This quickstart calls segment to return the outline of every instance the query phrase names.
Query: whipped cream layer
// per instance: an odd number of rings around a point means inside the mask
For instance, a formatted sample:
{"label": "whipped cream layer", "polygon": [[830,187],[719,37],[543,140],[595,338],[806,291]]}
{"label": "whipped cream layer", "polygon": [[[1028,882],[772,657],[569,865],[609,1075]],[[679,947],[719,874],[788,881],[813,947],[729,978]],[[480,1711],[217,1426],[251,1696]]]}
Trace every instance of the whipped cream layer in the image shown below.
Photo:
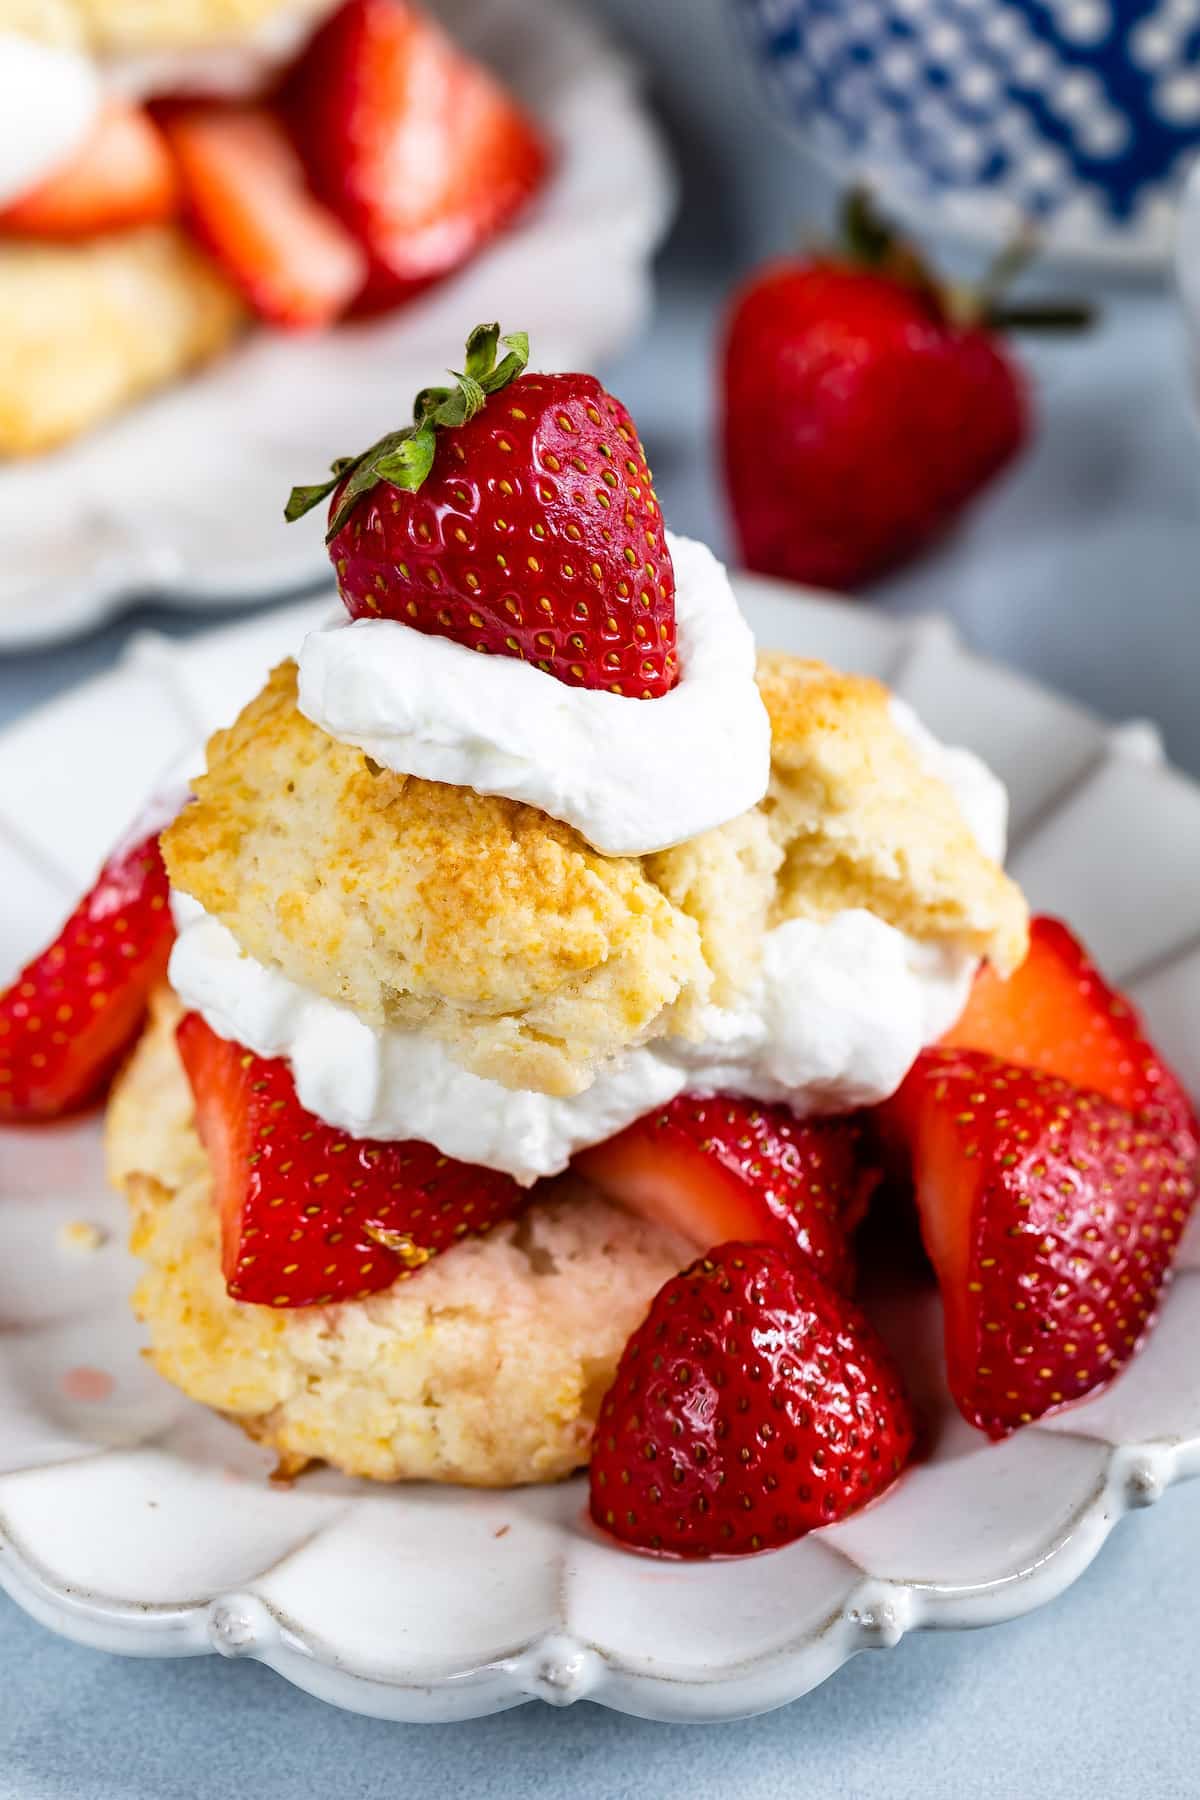
{"label": "whipped cream layer", "polygon": [[572,826],[603,855],[636,855],[665,849],[728,821],[757,804],[767,790],[770,761],[770,725],[755,683],[755,646],[723,567],[704,544],[667,534],[676,574],[676,622],[681,679],[669,694],[650,701],[567,685],[527,662],[485,655],[389,619],[351,620],[343,615],[307,636],[298,655],[300,710],[326,733],[363,751],[389,770],[525,802]]}
{"label": "whipped cream layer", "polygon": [[242,953],[228,930],[194,904],[176,896],[178,933],[169,976],[184,1005],[199,1011],[213,1030],[263,1056],[289,1059],[301,1104],[324,1120],[360,1138],[423,1140],[450,1156],[509,1173],[523,1183],[561,1172],[576,1151],[607,1138],[684,1091],[736,1093],[765,1102],[784,1101],[800,1116],[841,1111],[882,1101],[895,1091],[921,1049],[950,1027],[965,1003],[975,964],[966,954],[912,941],[865,910],[847,911],[826,922],[792,920],[767,935],[760,978],[734,1009],[706,1008],[701,1042],[662,1037],[609,1061],[584,1093],[565,1099],[505,1087],[461,1068],[438,1041],[419,1031],[371,1028],[347,1008],[315,994]]}
{"label": "whipped cream layer", "polygon": [[893,721],[913,747],[926,774],[942,782],[952,792],[960,812],[983,853],[997,863],[1003,863],[1007,849],[1008,793],[1003,783],[979,756],[964,748],[944,745],[936,738],[906,701],[893,694],[888,701]]}
{"label": "whipped cream layer", "polygon": [[[883,1101],[895,1091],[920,1051],[953,1025],[966,1001],[977,960],[945,945],[916,942],[863,909],[848,910],[827,921],[793,919],[766,935],[759,978],[733,1008],[706,1008],[698,1041],[661,1037],[610,1060],[585,1092],[565,1099],[507,1087],[463,1069],[437,1040],[419,1031],[371,1027],[353,1013],[242,953],[231,933],[188,897],[174,896],[178,935],[169,976],[183,1004],[200,1012],[212,1029],[262,1055],[288,1058],[303,1106],[329,1123],[360,1137],[426,1140],[448,1155],[507,1172],[524,1183],[561,1172],[575,1152],[609,1137],[684,1091],[736,1093],[764,1102],[786,1102],[798,1116],[838,1112]],[[1008,796],[1003,785],[972,752],[942,746],[905,702],[892,697],[893,715],[931,775],[946,783],[985,854],[1003,859]]]}
{"label": "whipped cream layer", "polygon": [[100,109],[102,88],[99,76],[90,59],[74,51],[46,46],[12,32],[0,32],[0,206],[8,205],[38,185],[82,146]]}

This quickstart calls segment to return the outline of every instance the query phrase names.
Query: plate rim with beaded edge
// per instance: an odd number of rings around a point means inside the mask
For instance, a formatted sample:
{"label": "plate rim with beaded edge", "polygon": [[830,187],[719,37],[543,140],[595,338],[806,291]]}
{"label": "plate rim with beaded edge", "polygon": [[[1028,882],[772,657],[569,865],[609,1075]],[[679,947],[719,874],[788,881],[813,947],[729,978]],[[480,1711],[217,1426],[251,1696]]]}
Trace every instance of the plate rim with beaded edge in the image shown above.
{"label": "plate rim with beaded edge", "polygon": [[42,647],[74,637],[149,599],[171,607],[216,611],[318,589],[328,574],[319,516],[284,525],[279,497],[299,475],[316,480],[333,458],[390,430],[476,319],[529,331],[537,367],[592,368],[619,354],[641,327],[651,307],[651,259],[674,210],[675,184],[666,148],[641,93],[635,64],[570,0],[428,0],[457,38],[494,66],[544,123],[559,158],[546,190],[516,224],[459,273],[391,316],[302,337],[257,329],[199,373],[170,385],[57,451],[0,463],[0,652]]}
{"label": "plate rim with beaded edge", "polygon": [[[749,1560],[694,1564],[646,1559],[605,1542],[586,1521],[586,1481],[508,1491],[370,1487],[319,1470],[285,1492],[269,1486],[270,1455],[163,1383],[139,1356],[121,1204],[104,1190],[96,1119],[0,1137],[0,1584],[37,1619],[86,1645],[151,1657],[216,1652],[260,1659],[309,1692],[349,1709],[402,1721],[445,1721],[478,1716],[535,1698],[563,1705],[585,1697],[646,1718],[706,1721],[749,1715],[799,1698],[861,1649],[896,1646],[910,1630],[995,1624],[1053,1599],[1087,1567],[1119,1517],[1200,1469],[1200,1233],[1192,1228],[1150,1344],[1116,1384],[1086,1404],[992,1446],[957,1417],[940,1381],[936,1297],[899,1294],[894,1315],[921,1366],[910,1370],[931,1422],[929,1455],[874,1507],[780,1551]],[[1200,1085],[1200,788],[1167,765],[1152,726],[1110,726],[1023,676],[973,654],[941,618],[896,619],[756,577],[738,577],[739,596],[760,640],[887,679],[943,738],[979,749],[1010,784],[1014,869],[1036,907],[1072,918],[1109,972],[1146,1008],[1154,1035],[1194,1088]],[[160,773],[199,733],[225,721],[329,603],[327,597],[181,643],[143,635],[119,664],[0,734],[0,883],[12,900],[0,921],[0,977],[45,941]],[[67,1226],[81,1217],[98,1225],[104,1241],[90,1252],[69,1248]],[[1106,877],[1110,842],[1125,845],[1121,895]],[[105,727],[137,712],[137,743]]]}

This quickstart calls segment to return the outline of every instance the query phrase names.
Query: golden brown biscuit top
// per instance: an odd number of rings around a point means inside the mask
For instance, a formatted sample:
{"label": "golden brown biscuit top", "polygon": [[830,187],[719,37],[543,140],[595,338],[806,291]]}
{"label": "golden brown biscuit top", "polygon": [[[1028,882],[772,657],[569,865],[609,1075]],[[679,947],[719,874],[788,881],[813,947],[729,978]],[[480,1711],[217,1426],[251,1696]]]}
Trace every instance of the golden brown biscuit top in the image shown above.
{"label": "golden brown biscuit top", "polygon": [[765,931],[786,919],[864,906],[915,938],[938,939],[1011,969],[1025,953],[1026,910],[1018,889],[978,847],[947,787],[928,774],[891,715],[883,686],[792,657],[763,657],[759,677],[774,732],[772,784],[760,807],[675,849],[642,858],[604,858],[570,828],[523,804],[383,771],[361,752],[328,737],[297,711],[295,666],[283,664],[231,728],[214,736],[195,800],[163,837],[171,880],[225,924],[248,953],[376,1023],[420,1027],[441,1038],[464,1065],[512,1086],[568,1095],[586,1088],[602,1060],[654,1035],[695,1035],[704,1002],[727,1003],[753,979]]}

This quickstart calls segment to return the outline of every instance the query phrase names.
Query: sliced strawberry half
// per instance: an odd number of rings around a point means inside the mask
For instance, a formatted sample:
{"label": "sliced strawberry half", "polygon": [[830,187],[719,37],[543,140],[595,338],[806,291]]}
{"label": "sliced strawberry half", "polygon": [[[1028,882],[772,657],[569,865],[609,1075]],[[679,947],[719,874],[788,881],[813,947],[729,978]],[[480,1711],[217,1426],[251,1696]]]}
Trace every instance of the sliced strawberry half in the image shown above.
{"label": "sliced strawberry half", "polygon": [[360,1141],[323,1123],[299,1104],[290,1070],[282,1059],[263,1059],[218,1036],[193,1012],[178,1027],[179,1050],[194,1095],[196,1126],[210,1160],[222,1231],[223,1272],[232,1298],[286,1309],[363,1298],[417,1272],[430,1258],[471,1234],[483,1233],[520,1210],[529,1197],[509,1176],[447,1158],[425,1143]]}
{"label": "sliced strawberry half", "polygon": [[82,1106],[99,1094],[139,1031],[152,989],[164,978],[174,934],[168,902],[168,884],[156,834],[113,855],[52,945],[22,971],[0,999],[0,1123],[25,1123],[51,1119]]}
{"label": "sliced strawberry half", "polygon": [[590,1478],[591,1516],[603,1530],[640,1549],[687,1557],[742,1554],[776,1547],[856,1511],[891,1485],[911,1454],[915,1430],[902,1382],[883,1343],[862,1313],[790,1253],[768,1245],[724,1244],[665,1284],[625,1348],[613,1383],[601,1405],[593,1443]]}
{"label": "sliced strawberry half", "polygon": [[867,1155],[863,1123],[853,1119],[798,1121],[784,1106],[763,1106],[735,1097],[700,1098],[684,1094],[660,1111],[646,1116],[615,1137],[576,1156],[574,1166],[590,1182],[626,1208],[678,1232],[703,1249],[728,1241],[771,1243],[800,1254],[831,1285],[848,1291],[853,1281],[853,1260],[848,1232],[860,1219],[880,1174]]}
{"label": "sliced strawberry half", "polygon": [[76,239],[126,228],[162,222],[174,216],[180,202],[174,164],[160,130],[143,108],[114,98],[106,103],[89,135],[73,156],[39,185],[0,212],[0,232],[56,239]]}
{"label": "sliced strawberry half", "polygon": [[161,110],[163,128],[178,165],[188,222],[257,315],[276,326],[297,329],[321,327],[341,316],[361,284],[366,268],[364,253],[344,227],[309,191],[302,165],[281,122],[266,108],[236,104],[171,105]]}
{"label": "sliced strawberry half", "polygon": [[370,274],[359,301],[366,310],[390,307],[456,268],[504,227],[542,185],[550,163],[546,145],[535,123],[485,68],[461,51],[426,13],[402,0],[348,0],[313,38],[287,83],[283,101],[315,190],[369,252]]}
{"label": "sliced strawberry half", "polygon": [[1081,942],[1059,920],[1041,915],[1031,922],[1029,953],[1021,968],[1004,981],[987,964],[981,969],[962,1017],[941,1042],[950,1047],[985,1051],[1006,1061],[1058,1075],[1078,1087],[1094,1089],[1156,1128],[1200,1140],[1200,1125],[1181,1082],[1149,1040],[1134,1004],[1107,984]]}
{"label": "sliced strawberry half", "polygon": [[1103,1095],[1074,1087],[1058,1077],[999,1061],[983,1052],[937,1049],[924,1053],[886,1111],[909,1150],[923,1235],[942,1291],[949,1384],[957,1405],[970,1422],[997,1438],[1103,1386],[1122,1370],[1144,1338],[1195,1199],[1195,1158]]}

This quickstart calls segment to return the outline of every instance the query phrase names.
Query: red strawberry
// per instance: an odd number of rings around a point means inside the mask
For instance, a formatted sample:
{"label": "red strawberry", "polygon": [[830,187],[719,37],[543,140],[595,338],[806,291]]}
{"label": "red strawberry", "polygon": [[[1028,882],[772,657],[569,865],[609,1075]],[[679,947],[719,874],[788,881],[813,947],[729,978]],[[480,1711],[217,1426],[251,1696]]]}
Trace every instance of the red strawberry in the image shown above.
{"label": "red strawberry", "polygon": [[703,1250],[724,1241],[771,1243],[800,1253],[829,1284],[847,1291],[852,1284],[853,1262],[846,1228],[861,1216],[879,1173],[864,1160],[862,1123],[847,1118],[799,1122],[785,1106],[762,1106],[733,1097],[705,1099],[684,1095],[659,1112],[643,1117],[617,1136],[575,1157],[575,1166],[586,1179],[625,1207],[680,1232]]}
{"label": "red strawberry", "polygon": [[172,160],[159,130],[141,107],[113,98],[107,102],[84,143],[65,165],[0,213],[0,232],[40,237],[74,239],[125,228],[161,222],[175,215],[178,204],[178,185]]}
{"label": "red strawberry", "polygon": [[539,129],[489,72],[462,52],[426,14],[400,0],[349,0],[311,40],[287,84],[284,102],[315,191],[343,221],[370,255],[370,277],[359,303],[372,310],[391,306],[456,268],[499,232],[543,184],[550,159]]}
{"label": "red strawberry", "polygon": [[232,1298],[277,1307],[300,1307],[361,1298],[411,1276],[433,1257],[469,1234],[482,1233],[519,1211],[529,1195],[508,1176],[448,1158],[426,1143],[355,1140],[302,1109],[286,1062],[259,1058],[217,1035],[193,1012],[178,1027],[179,1050],[194,1094],[197,1129],[210,1159],[222,1229],[223,1271]]}
{"label": "red strawberry", "polygon": [[601,1406],[591,1453],[591,1512],[595,1523],[635,1547],[691,1558],[771,1549],[847,1516],[887,1489],[906,1462],[915,1441],[910,1410],[889,1354],[864,1316],[793,1257],[774,1247],[724,1244],[665,1284],[623,1353],[616,1377]]}
{"label": "red strawberry", "polygon": [[1200,1126],[1182,1085],[1146,1037],[1140,1017],[1131,1002],[1108,986],[1083,946],[1061,921],[1039,916],[1031,922],[1029,955],[1017,973],[1002,981],[988,965],[981,968],[962,1018],[942,1040],[945,1046],[986,1051],[1003,1060],[1052,1073],[1080,1087],[1095,1089],[1161,1132],[1184,1134],[1193,1141],[1200,1140]]}
{"label": "red strawberry", "polygon": [[628,411],[589,374],[524,374],[529,344],[523,333],[506,337],[509,354],[496,366],[499,326],[483,325],[472,332],[456,389],[427,389],[417,398],[416,424],[383,439],[359,457],[335,463],[329,482],[293,490],[286,517],[296,519],[335,490],[328,540],[344,603],[352,617],[387,617],[475,649],[529,661],[564,682],[649,699],[667,692],[677,680],[673,566],[643,449]]}
{"label": "red strawberry", "polygon": [[1195,1197],[1195,1158],[1181,1155],[1169,1139],[1141,1126],[1129,1112],[1104,1097],[1042,1072],[1023,1069],[978,1052],[937,1049],[925,1052],[887,1109],[910,1149],[923,1236],[942,1289],[949,1381],[956,1403],[968,1420],[997,1438],[1104,1385],[1128,1363],[1147,1331]]}
{"label": "red strawberry", "polygon": [[724,352],[724,464],[742,557],[752,570],[848,590],[901,563],[946,528],[960,509],[1014,457],[1029,435],[1029,408],[1025,381],[988,323],[984,305],[936,286],[912,255],[863,210],[858,202],[851,250],[779,261],[756,273],[736,296],[727,325]]}
{"label": "red strawberry", "polygon": [[362,251],[340,222],[309,193],[302,165],[280,122],[266,109],[249,105],[201,104],[166,107],[162,112],[163,126],[180,171],[188,222],[253,310],[264,320],[284,328],[303,329],[327,325],[345,311],[362,282],[366,265]]}
{"label": "red strawberry", "polygon": [[53,944],[23,970],[11,987],[0,996],[0,1123],[24,1123],[53,1118],[83,1105],[99,1093],[139,1031],[151,990],[164,977],[174,934],[168,903],[168,885],[156,834],[112,856]]}

